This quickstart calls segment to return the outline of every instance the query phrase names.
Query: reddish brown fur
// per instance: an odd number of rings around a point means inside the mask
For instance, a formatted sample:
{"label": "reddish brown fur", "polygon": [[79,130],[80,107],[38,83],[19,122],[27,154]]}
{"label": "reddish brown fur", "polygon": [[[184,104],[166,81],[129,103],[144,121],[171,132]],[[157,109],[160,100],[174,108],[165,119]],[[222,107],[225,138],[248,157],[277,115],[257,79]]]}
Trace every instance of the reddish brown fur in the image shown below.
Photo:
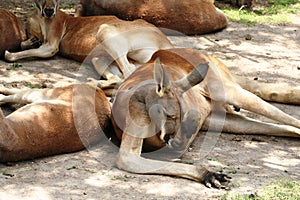
{"label": "reddish brown fur", "polygon": [[[119,20],[113,16],[83,17],[76,18],[69,15],[58,9],[55,18],[62,20],[45,20],[46,26],[45,25],[47,35],[43,36],[40,32],[40,26],[33,27],[28,24],[28,30],[30,30],[32,35],[40,39],[44,43],[57,41],[59,44],[59,53],[64,56],[75,60],[81,62],[86,58],[99,43],[96,39],[96,33],[98,32],[100,25],[101,25],[110,21],[115,21]],[[28,21],[38,22],[42,20],[40,19],[37,20],[38,17],[36,13],[29,17]],[[43,37],[47,40],[45,42]]]}
{"label": "reddish brown fur", "polygon": [[[113,123],[119,138],[122,138],[119,153],[116,160],[117,167],[131,172],[143,174],[160,174],[176,176],[190,179],[201,182],[210,187],[212,186],[222,188],[221,182],[230,180],[228,176],[211,172],[201,165],[192,165],[174,162],[161,161],[163,151],[170,152],[166,149],[153,153],[158,153],[157,158],[149,159],[143,157],[141,149],[154,150],[164,147],[166,142],[171,149],[181,151],[188,148],[195,138],[199,130],[222,131],[229,133],[254,134],[260,134],[280,136],[300,137],[300,121],[259,98],[252,93],[243,89],[234,79],[225,65],[211,55],[203,54],[197,50],[187,49],[158,50],[153,56],[151,61],[137,69],[121,84],[115,96],[112,109]],[[232,105],[255,113],[281,123],[280,125],[273,123],[265,123],[261,121],[247,118],[232,110]]]}
{"label": "reddish brown fur", "polygon": [[216,31],[225,28],[228,22],[225,14],[217,10],[212,1],[204,0],[183,1],[177,0],[178,1],[170,0],[150,0],[146,1],[142,0],[125,0],[121,1],[101,0],[81,0],[77,12],[83,15],[115,15],[121,19],[130,20],[141,18],[157,26],[175,30],[188,35],[195,34],[201,34]]}
{"label": "reddish brown fur", "polygon": [[[35,12],[29,17],[27,27],[30,38],[22,43],[23,51],[12,53],[5,50],[5,60],[12,62],[20,59],[36,57],[41,58],[49,58],[59,53],[64,56],[80,62],[92,62],[97,72],[106,79],[109,79],[109,83],[120,80],[121,79],[105,68],[115,60],[119,67],[121,72],[126,78],[136,67],[128,62],[128,57],[139,63],[144,63],[148,61],[156,50],[169,48],[173,47],[165,35],[155,26],[143,20],[127,21],[121,20],[114,16],[75,17],[70,16],[58,9],[56,5],[52,5],[54,0],[43,0],[43,2],[36,2],[37,8]],[[33,48],[38,44],[36,37],[42,44],[37,48]],[[144,37],[141,42],[140,37]]]}
{"label": "reddish brown fur", "polygon": [[[83,117],[76,121],[77,124],[84,124],[84,132],[79,132],[74,122],[74,110],[79,115],[86,112],[86,105],[94,105],[94,107],[100,128],[104,130],[109,126],[111,110],[108,100],[102,90],[86,85],[73,85],[71,86],[52,89],[42,91],[48,99],[38,102],[34,102],[21,108],[4,118],[0,116],[0,136],[1,140],[0,145],[0,162],[15,161],[64,153],[72,152],[80,150],[85,147],[83,141],[91,144],[96,142],[102,136],[101,130],[95,130],[88,118]],[[76,101],[79,101],[80,107],[75,110],[72,106],[72,99],[74,99],[74,92],[88,91],[96,96],[84,95],[76,97]],[[79,133],[81,133],[79,138]]]}
{"label": "reddish brown fur", "polygon": [[25,32],[19,19],[13,14],[10,11],[3,9],[0,8],[0,36],[1,34],[0,41],[0,58],[3,58],[5,50],[14,51],[20,50],[20,46],[21,42],[25,40],[26,38]]}
{"label": "reddish brown fur", "polygon": [[[234,78],[226,66],[217,59],[210,55],[203,54],[195,50],[175,48],[176,49],[161,50],[157,51],[149,62],[138,68],[122,83],[118,90],[118,94],[129,90],[144,81],[153,79],[153,66],[156,58],[159,57],[167,74],[171,77],[173,81],[179,80],[185,76],[191,71],[200,63],[205,63],[208,59],[219,68],[215,75],[211,68],[203,82],[186,92],[184,97],[187,104],[196,109],[201,113],[201,126],[203,125],[204,121],[208,116],[211,111],[211,101],[215,101],[222,104],[225,102],[230,100],[220,99],[223,98],[227,95],[231,95],[230,93],[232,89],[231,87],[237,85],[234,80]],[[144,144],[151,149],[156,149],[165,146],[159,138],[159,134],[151,138],[145,139]],[[118,127],[115,121],[113,121],[118,137],[121,138],[125,127]],[[223,85],[225,87],[221,96],[219,96],[217,88],[215,88],[214,81],[220,79],[216,82],[219,87]],[[126,110],[127,109],[137,109],[135,108],[125,107],[123,108],[116,106],[117,108]],[[296,133],[286,134],[288,136],[294,136],[299,137]],[[141,117],[137,114],[130,117]],[[118,116],[118,118],[122,117],[126,118],[127,116]],[[207,84],[212,84],[209,89]],[[295,124],[299,124],[299,120]],[[122,112],[117,112],[121,115]],[[226,95],[222,97],[223,94]]]}
{"label": "reddish brown fur", "polygon": [[[128,77],[118,90],[121,91],[125,91],[129,90],[138,84],[146,80],[153,80],[153,67],[155,59],[159,57],[163,64],[164,68],[173,81],[179,80],[185,76],[194,69],[194,67],[201,63],[205,63],[206,61],[202,54],[192,53],[196,51],[190,49],[171,49],[167,50],[161,50],[154,54],[152,58],[149,62],[138,68],[135,71],[132,75]],[[195,108],[199,107],[199,110],[204,111],[200,114],[202,114],[203,119],[210,113],[206,112],[209,106],[208,105],[209,100],[206,102],[205,98],[194,99],[195,94],[198,97],[197,91],[196,87],[191,90],[186,92],[185,99],[191,105]],[[146,138],[144,141],[144,150],[149,151],[156,150],[166,145],[167,144],[163,143],[159,137],[160,133],[150,138]],[[113,118],[113,124],[116,132],[119,139],[121,140],[124,127],[119,128]],[[134,110],[140,110],[135,107],[131,108],[132,117],[140,117],[140,114],[134,114]],[[126,117],[121,115],[121,111],[117,117]],[[180,63],[180,66],[177,65]],[[201,105],[201,107],[198,106]]]}

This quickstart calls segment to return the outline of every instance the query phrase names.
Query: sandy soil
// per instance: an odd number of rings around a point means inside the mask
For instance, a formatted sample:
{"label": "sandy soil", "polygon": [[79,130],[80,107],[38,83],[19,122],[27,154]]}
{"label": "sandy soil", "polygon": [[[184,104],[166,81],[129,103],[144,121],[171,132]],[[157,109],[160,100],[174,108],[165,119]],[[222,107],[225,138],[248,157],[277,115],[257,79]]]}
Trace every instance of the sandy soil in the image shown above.
{"label": "sandy soil", "polygon": [[[95,151],[86,150],[75,153],[55,156],[23,162],[13,163],[6,165],[0,164],[0,199],[119,199],[216,199],[227,193],[254,194],[270,183],[281,179],[300,180],[300,151],[299,140],[287,138],[256,136],[249,136],[226,134],[209,134],[201,133],[188,152],[183,156],[182,161],[197,164],[201,164],[215,171],[222,171],[233,177],[230,191],[213,189],[209,189],[199,183],[188,180],[165,176],[132,174],[116,169],[113,163],[116,151],[104,149],[104,154],[96,154],[101,147],[101,143]],[[191,37],[181,36],[169,37],[175,45],[200,49],[214,54],[224,62],[234,74],[238,74],[268,82],[288,82],[295,85],[299,85],[300,77],[300,16],[295,16],[294,23],[278,26],[258,25],[249,27],[238,23],[230,23],[227,29],[217,33]],[[9,63],[0,60],[0,83],[10,87],[54,87],[85,80],[87,76],[97,78],[92,69],[81,64],[55,55],[54,58],[45,60],[29,59],[18,62],[23,67],[15,68]],[[29,1],[13,1],[18,3],[5,2],[0,2],[0,6],[15,10],[22,18],[30,5]],[[286,112],[300,119],[300,106],[274,104]],[[204,139],[209,142],[207,148],[203,143]]]}

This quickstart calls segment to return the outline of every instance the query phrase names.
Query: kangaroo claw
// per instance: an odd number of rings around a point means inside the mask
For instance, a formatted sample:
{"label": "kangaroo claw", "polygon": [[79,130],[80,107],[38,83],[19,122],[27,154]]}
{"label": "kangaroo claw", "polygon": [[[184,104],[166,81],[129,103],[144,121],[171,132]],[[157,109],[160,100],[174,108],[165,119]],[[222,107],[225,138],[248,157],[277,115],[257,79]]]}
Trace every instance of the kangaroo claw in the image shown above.
{"label": "kangaroo claw", "polygon": [[209,188],[216,187],[214,188],[222,189],[226,189],[226,186],[225,186],[220,183],[230,182],[231,177],[228,176],[224,174],[221,174],[212,172],[208,172],[204,177],[203,181],[205,186],[207,186]]}

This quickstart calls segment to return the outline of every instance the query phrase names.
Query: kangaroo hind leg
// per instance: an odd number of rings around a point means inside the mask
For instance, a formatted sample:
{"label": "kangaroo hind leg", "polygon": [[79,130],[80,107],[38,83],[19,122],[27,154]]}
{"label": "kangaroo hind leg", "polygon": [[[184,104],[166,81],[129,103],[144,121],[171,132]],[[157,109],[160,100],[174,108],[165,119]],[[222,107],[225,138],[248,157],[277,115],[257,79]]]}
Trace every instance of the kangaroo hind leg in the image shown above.
{"label": "kangaroo hind leg", "polygon": [[255,94],[263,99],[267,101],[272,101],[282,103],[294,104],[299,105],[300,103],[300,87],[298,86],[293,86],[289,84],[285,83],[269,83],[261,82],[253,80],[250,80],[244,77],[236,76],[234,78],[237,83],[243,88]]}
{"label": "kangaroo hind leg", "polygon": [[286,125],[294,126],[295,127],[300,128],[300,120],[297,119],[287,114],[276,107],[268,103],[252,93],[244,89],[237,85],[233,86],[226,89],[226,103],[233,105],[266,117]]}
{"label": "kangaroo hind leg", "polygon": [[[291,126],[285,125],[281,125],[272,123],[268,123],[256,120],[234,113],[227,113],[226,116],[224,123],[222,132],[228,133],[243,134],[249,134],[254,135],[258,134],[260,135],[279,136],[292,137],[296,137],[300,138],[300,129]],[[205,121],[205,125],[210,124],[209,121],[210,120],[216,121],[220,120],[224,120],[224,118],[217,116],[213,117],[215,119],[209,118]]]}
{"label": "kangaroo hind leg", "polygon": [[3,104],[9,103],[10,104],[27,104],[32,103],[39,100],[45,100],[49,98],[45,95],[45,90],[39,89],[23,89],[25,90],[17,89],[9,89],[11,88],[0,87],[0,105]]}

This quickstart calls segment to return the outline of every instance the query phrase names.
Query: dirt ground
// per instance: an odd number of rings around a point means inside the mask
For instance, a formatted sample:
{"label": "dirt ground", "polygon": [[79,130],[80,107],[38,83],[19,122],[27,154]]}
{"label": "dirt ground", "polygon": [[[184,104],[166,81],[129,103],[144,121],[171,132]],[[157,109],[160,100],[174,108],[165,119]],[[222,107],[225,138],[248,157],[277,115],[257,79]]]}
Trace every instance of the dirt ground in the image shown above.
{"label": "dirt ground", "polygon": [[[9,165],[0,164],[0,199],[70,199],[74,200],[85,199],[154,199],[218,199],[226,193],[255,194],[260,194],[261,189],[273,182],[281,179],[300,180],[300,144],[298,139],[258,136],[250,136],[227,134],[209,134],[201,133],[196,141],[182,159],[185,162],[203,165],[214,171],[221,171],[232,176],[231,190],[210,189],[199,183],[192,181],[173,177],[153,175],[138,175],[129,173],[116,169],[113,163],[116,151],[110,149],[99,155],[100,143],[95,150],[86,150],[75,153],[55,156],[23,162],[13,163]],[[234,74],[240,74],[252,79],[256,78],[266,82],[287,82],[299,86],[300,78],[300,16],[295,16],[293,23],[277,26],[262,25],[248,26],[238,23],[230,23],[227,29],[217,33],[191,37],[183,36],[170,36],[171,41],[177,46],[195,48],[212,53],[226,64]],[[15,68],[9,63],[0,60],[0,83],[8,87],[54,87],[81,81],[85,81],[87,77],[97,77],[92,69],[81,64],[55,55],[53,59],[30,59],[19,61],[22,66]],[[1,1],[0,6],[14,11],[22,18],[31,5],[30,1]],[[300,119],[300,107],[294,105],[274,104],[286,112]],[[1,108],[7,111],[7,106]],[[205,146],[204,139],[209,145]]]}

